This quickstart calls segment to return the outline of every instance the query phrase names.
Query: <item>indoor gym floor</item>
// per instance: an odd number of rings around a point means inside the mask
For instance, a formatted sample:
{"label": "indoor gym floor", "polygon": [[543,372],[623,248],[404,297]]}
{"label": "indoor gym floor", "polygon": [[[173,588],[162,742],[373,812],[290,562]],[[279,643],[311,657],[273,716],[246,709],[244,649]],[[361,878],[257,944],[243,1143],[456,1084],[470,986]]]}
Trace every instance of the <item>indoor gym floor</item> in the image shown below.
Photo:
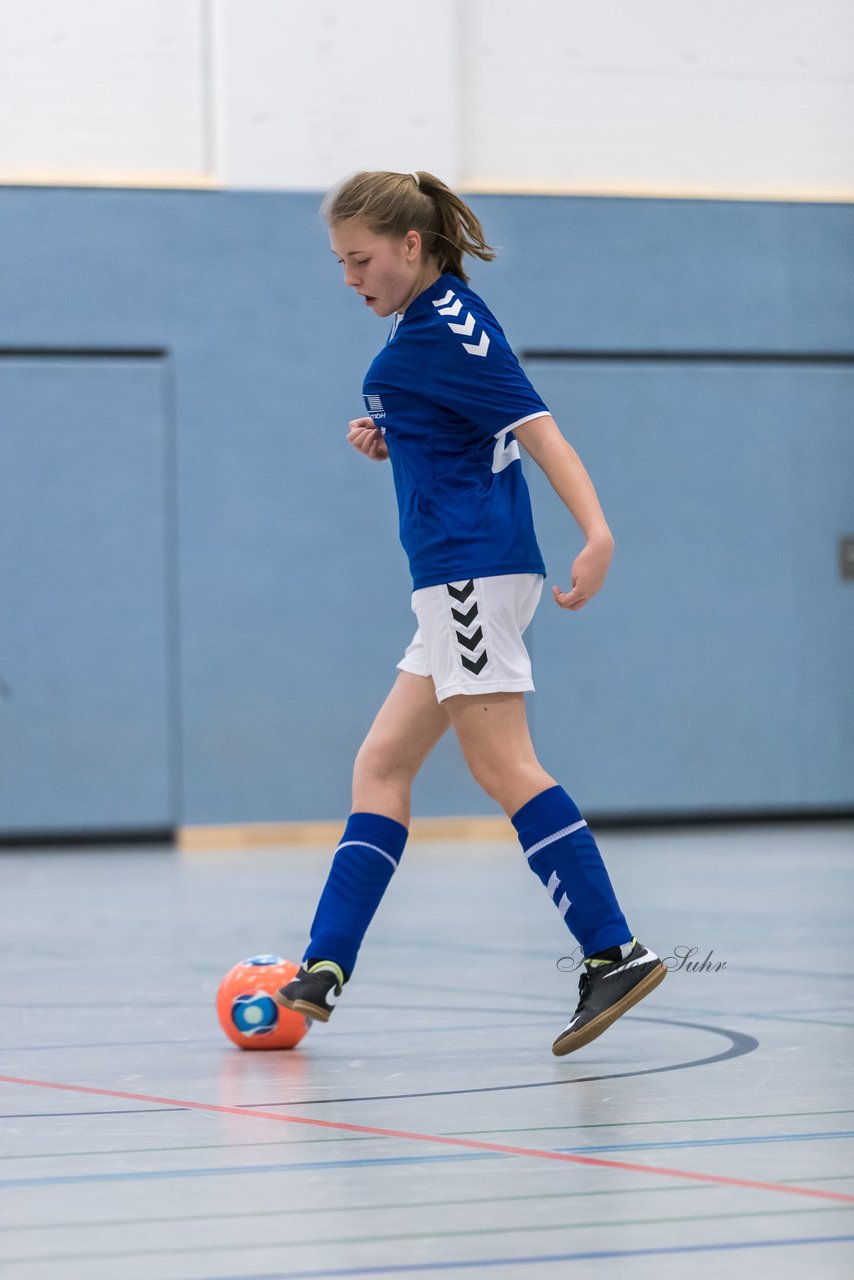
{"label": "indoor gym floor", "polygon": [[17,1280],[294,1280],[298,1277],[366,1276],[629,1277],[633,1280],[854,1276],[854,1072],[852,1066],[854,823],[792,824],[606,832],[599,839],[622,904],[638,937],[666,957],[687,946],[722,969],[670,972],[663,985],[599,1039],[570,1057],[555,1059],[549,1045],[575,1008],[577,977],[556,965],[574,946],[514,842],[410,844],[363,949],[357,973],[328,1026],[315,1025],[294,1051],[245,1053],[227,1042],[215,1020],[214,997],[221,975],[239,959],[268,951],[298,959],[330,855],[316,848],[207,853],[154,849],[5,850],[0,855],[3,912],[0,1188],[0,1275]]}

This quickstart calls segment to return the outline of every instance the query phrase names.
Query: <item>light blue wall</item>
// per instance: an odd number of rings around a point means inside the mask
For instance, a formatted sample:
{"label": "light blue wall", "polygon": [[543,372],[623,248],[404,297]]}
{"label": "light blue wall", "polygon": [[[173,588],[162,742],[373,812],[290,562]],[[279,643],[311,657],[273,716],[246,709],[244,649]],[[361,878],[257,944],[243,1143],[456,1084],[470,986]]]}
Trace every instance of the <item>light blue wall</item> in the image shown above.
{"label": "light blue wall", "polygon": [[[82,600],[71,576],[43,574],[51,548],[14,566],[16,590],[0,607],[0,750],[18,765],[0,778],[0,832],[341,817],[348,810],[350,763],[414,627],[388,468],[364,462],[343,441],[348,418],[361,413],[361,375],[387,330],[343,290],[313,194],[132,192],[6,189],[0,192],[0,348],[37,350],[22,362],[49,375],[56,348],[90,349],[91,396],[103,406],[110,350],[149,365],[161,349],[158,426],[137,427],[139,392],[130,373],[114,429],[85,430],[86,404],[69,388],[55,453],[19,397],[20,358],[0,358],[0,423],[5,434],[3,538],[35,522],[65,555],[73,525],[77,564],[110,534],[80,519],[98,477],[117,549],[93,589],[109,641],[103,654],[74,622]],[[530,632],[538,683],[531,714],[543,758],[587,810],[609,815],[854,805],[854,584],[838,581],[835,538],[854,529],[854,366],[620,361],[620,352],[854,353],[854,208],[831,206],[493,196],[472,199],[500,259],[471,273],[517,350],[605,350],[611,361],[529,362],[529,372],[593,474],[619,541],[609,589],[580,615],[559,614],[545,599]],[[466,775],[455,743],[443,743],[415,786],[418,813],[495,812]],[[550,576],[565,583],[578,538],[555,498],[531,475]],[[27,641],[22,617],[45,613],[47,594],[59,643]],[[87,734],[96,741],[71,788],[62,776]],[[57,651],[66,644],[69,678],[50,696]],[[59,475],[67,497],[53,502]]]}

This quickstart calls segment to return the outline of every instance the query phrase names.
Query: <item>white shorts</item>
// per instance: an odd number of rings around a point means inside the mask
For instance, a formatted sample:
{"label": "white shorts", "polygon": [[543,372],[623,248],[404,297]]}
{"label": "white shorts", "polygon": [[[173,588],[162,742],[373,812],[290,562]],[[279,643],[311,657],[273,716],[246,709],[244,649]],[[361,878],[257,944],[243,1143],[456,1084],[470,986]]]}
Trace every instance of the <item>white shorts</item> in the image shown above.
{"label": "white shorts", "polygon": [[454,695],[534,690],[531,663],[522,637],[539,603],[544,580],[541,574],[527,573],[483,577],[423,588],[412,593],[412,609],[420,624],[397,669],[433,679],[439,703]]}

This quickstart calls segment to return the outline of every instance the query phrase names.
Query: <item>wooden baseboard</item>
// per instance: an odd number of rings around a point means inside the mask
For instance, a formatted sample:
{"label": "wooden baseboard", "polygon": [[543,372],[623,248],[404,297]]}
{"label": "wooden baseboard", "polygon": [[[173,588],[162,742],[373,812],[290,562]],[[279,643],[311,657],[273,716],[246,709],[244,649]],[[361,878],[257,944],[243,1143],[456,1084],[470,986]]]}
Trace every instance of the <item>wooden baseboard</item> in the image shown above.
{"label": "wooden baseboard", "polygon": [[[284,846],[322,846],[333,849],[340,839],[346,821],[344,817],[339,822],[309,822],[232,824],[181,827],[176,834],[177,848],[184,850],[216,850]],[[465,840],[470,841],[496,841],[515,840],[515,832],[509,820],[499,815],[476,817],[426,817],[413,819],[410,829],[410,840],[421,841]]]}

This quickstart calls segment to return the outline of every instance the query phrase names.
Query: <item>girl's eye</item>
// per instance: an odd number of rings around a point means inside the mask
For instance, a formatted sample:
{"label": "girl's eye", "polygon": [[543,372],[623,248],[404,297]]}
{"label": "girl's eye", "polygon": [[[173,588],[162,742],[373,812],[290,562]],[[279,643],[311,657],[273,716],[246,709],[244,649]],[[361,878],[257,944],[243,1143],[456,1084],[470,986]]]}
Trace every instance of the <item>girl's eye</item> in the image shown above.
{"label": "girl's eye", "polygon": [[367,265],[370,260],[368,259],[364,259],[366,260],[356,260],[356,265],[363,266]]}

